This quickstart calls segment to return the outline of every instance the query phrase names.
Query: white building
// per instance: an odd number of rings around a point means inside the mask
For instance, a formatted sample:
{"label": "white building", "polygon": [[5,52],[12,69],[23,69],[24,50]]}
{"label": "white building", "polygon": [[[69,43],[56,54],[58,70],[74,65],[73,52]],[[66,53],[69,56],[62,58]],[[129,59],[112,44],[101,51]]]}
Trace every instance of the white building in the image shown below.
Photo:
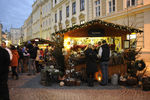
{"label": "white building", "polygon": [[11,37],[11,41],[13,42],[10,42],[14,45],[19,45],[20,44],[21,30],[20,28],[11,28],[10,31]]}

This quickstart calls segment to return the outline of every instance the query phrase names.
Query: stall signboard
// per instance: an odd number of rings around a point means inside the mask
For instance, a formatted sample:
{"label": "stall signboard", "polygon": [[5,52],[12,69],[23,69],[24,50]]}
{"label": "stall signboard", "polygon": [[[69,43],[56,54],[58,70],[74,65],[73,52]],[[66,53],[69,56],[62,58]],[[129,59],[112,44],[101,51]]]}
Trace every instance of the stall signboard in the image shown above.
{"label": "stall signboard", "polygon": [[105,36],[104,32],[105,33],[104,29],[93,29],[88,31],[88,36],[91,37],[104,37]]}

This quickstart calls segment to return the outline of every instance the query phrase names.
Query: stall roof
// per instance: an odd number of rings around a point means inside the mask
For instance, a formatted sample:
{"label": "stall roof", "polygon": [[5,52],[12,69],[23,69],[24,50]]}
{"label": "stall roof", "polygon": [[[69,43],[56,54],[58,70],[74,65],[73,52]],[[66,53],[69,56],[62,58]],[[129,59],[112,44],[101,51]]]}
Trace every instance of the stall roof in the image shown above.
{"label": "stall roof", "polygon": [[80,25],[75,25],[71,27],[64,29],[60,31],[58,31],[52,34],[56,35],[54,34],[59,34],[72,33],[81,31],[85,31],[89,30],[93,28],[94,29],[100,29],[98,28],[106,30],[105,33],[110,34],[110,32],[115,35],[118,34],[120,35],[123,34],[139,33],[141,33],[144,31],[135,28],[122,25],[120,25],[104,21],[100,20],[94,20],[90,21]]}
{"label": "stall roof", "polygon": [[[35,38],[30,40],[28,40],[32,43],[45,44],[53,44],[53,42],[51,42],[51,41],[40,38]],[[27,44],[29,42],[27,41],[22,44]]]}

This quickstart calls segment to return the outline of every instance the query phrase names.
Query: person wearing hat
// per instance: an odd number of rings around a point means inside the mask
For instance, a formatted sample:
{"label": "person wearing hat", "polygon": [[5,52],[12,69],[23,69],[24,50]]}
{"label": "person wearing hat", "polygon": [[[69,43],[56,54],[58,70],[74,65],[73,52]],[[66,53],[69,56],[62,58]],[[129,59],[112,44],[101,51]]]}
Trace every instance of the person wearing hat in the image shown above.
{"label": "person wearing hat", "polygon": [[108,65],[109,59],[111,55],[111,52],[109,46],[106,42],[106,40],[104,40],[102,41],[102,45],[99,49],[97,57],[98,56],[99,59],[100,57],[100,65],[102,73],[102,82],[99,84],[103,85],[107,85],[108,83]]}

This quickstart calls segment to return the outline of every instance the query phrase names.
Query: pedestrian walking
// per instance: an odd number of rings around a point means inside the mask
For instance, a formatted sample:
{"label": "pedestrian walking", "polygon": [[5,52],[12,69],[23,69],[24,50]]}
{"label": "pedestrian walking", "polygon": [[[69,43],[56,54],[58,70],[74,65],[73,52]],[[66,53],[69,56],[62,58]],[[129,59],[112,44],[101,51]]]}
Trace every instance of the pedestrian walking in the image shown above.
{"label": "pedestrian walking", "polygon": [[8,52],[8,51],[1,47],[0,48],[0,100],[9,100],[9,93],[7,81],[8,81],[8,76],[10,61],[10,56]]}
{"label": "pedestrian walking", "polygon": [[97,54],[91,44],[89,44],[85,49],[84,54],[85,52],[86,60],[86,70],[87,78],[88,86],[94,86],[94,75],[96,71],[97,73],[97,65],[96,60],[97,58]]}
{"label": "pedestrian walking", "polygon": [[100,58],[100,65],[102,73],[102,82],[99,84],[103,85],[107,85],[108,83],[108,65],[109,59],[111,55],[111,52],[109,46],[104,39],[102,42],[102,46],[100,48],[97,56]]}
{"label": "pedestrian walking", "polygon": [[10,63],[12,70],[12,76],[13,80],[15,75],[17,77],[14,79],[18,80],[19,78],[18,74],[16,70],[18,66],[18,62],[19,56],[17,49],[16,50],[15,46],[11,46],[12,55],[13,55],[11,62],[11,65]]}

